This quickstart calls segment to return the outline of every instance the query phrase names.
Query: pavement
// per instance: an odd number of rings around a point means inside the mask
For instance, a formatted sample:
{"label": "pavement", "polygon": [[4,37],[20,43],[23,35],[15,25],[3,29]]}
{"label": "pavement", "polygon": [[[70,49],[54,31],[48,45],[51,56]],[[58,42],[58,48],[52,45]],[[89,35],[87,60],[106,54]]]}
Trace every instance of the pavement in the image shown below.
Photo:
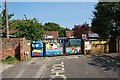
{"label": "pavement", "polygon": [[0,73],[1,73],[11,67],[15,65],[11,64],[6,64],[0,63]]}
{"label": "pavement", "polygon": [[0,80],[2,79],[2,72],[3,72],[11,67],[15,66],[12,64],[6,64],[0,63]]}
{"label": "pavement", "polygon": [[4,71],[2,73],[2,78],[37,78],[39,76],[40,77],[45,67],[46,62],[47,58],[48,57],[44,58],[40,57],[42,58],[33,58],[27,61],[24,61],[11,67],[10,67]]}

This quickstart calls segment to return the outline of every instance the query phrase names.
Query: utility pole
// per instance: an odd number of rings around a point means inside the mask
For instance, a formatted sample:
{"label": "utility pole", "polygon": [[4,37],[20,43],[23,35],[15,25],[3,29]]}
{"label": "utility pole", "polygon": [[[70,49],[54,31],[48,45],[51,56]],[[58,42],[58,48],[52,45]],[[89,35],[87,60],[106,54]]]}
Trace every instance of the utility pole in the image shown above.
{"label": "utility pole", "polygon": [[9,33],[8,20],[8,10],[7,6],[8,8],[7,1],[8,0],[5,0],[5,10],[6,18],[6,22],[7,34],[7,38],[9,38]]}

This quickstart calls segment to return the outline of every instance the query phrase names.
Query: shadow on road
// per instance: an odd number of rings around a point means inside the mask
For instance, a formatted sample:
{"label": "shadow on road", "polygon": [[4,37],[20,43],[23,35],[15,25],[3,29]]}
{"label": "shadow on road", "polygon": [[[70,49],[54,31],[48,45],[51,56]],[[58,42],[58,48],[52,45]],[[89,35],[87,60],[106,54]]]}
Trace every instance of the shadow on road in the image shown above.
{"label": "shadow on road", "polygon": [[100,66],[98,67],[102,68],[107,71],[111,70],[116,71],[119,69],[120,69],[120,56],[116,56],[102,55],[98,55],[96,56],[95,54],[93,57],[92,55],[90,62],[88,64],[95,66]]}

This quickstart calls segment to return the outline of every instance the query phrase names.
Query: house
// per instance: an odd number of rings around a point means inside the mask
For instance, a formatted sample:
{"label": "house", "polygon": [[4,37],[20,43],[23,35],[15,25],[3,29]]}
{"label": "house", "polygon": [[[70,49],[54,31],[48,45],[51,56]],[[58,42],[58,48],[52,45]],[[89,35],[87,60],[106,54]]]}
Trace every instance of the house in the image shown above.
{"label": "house", "polygon": [[68,30],[70,31],[66,31],[66,37],[69,38],[74,38],[74,31],[72,30]]}
{"label": "house", "polygon": [[53,42],[57,42],[59,37],[58,31],[45,31],[43,35],[43,39],[46,41]]}
{"label": "house", "polygon": [[95,40],[99,38],[99,35],[91,31],[90,26],[89,28],[88,24],[84,23],[86,24],[80,25],[74,25],[74,28],[72,30],[66,31],[66,37],[69,38],[79,38],[86,39]]}

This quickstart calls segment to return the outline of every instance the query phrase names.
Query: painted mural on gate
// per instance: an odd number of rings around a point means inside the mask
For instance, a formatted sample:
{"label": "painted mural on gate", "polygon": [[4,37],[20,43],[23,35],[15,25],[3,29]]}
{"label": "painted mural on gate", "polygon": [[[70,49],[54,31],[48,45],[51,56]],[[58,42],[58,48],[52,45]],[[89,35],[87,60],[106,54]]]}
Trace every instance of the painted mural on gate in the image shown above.
{"label": "painted mural on gate", "polygon": [[32,46],[32,56],[43,56],[43,42],[41,41],[33,41]]}
{"label": "painted mural on gate", "polygon": [[70,49],[70,51],[68,53],[66,50],[67,54],[76,54],[80,53],[81,49],[81,39],[69,39],[69,40],[66,45],[66,47]]}
{"label": "painted mural on gate", "polygon": [[[46,44],[46,56],[60,55],[64,54],[62,52],[62,48],[60,44],[56,42],[45,42]],[[35,57],[43,56],[43,41],[33,41],[32,46],[32,56]]]}
{"label": "painted mural on gate", "polygon": [[[75,54],[80,53],[81,47],[80,49],[81,40],[79,39],[72,39],[68,40],[62,40],[59,42],[45,42],[46,44],[46,56],[62,55],[63,55],[63,43],[65,43],[66,47],[66,54]],[[43,41],[41,40],[39,41],[33,41],[32,46],[32,54],[33,58],[35,55],[36,57],[43,56]]]}
{"label": "painted mural on gate", "polygon": [[60,39],[60,43],[62,46],[65,42],[66,46],[66,54],[76,54],[80,53],[81,49],[81,39],[72,39],[62,38]]}

